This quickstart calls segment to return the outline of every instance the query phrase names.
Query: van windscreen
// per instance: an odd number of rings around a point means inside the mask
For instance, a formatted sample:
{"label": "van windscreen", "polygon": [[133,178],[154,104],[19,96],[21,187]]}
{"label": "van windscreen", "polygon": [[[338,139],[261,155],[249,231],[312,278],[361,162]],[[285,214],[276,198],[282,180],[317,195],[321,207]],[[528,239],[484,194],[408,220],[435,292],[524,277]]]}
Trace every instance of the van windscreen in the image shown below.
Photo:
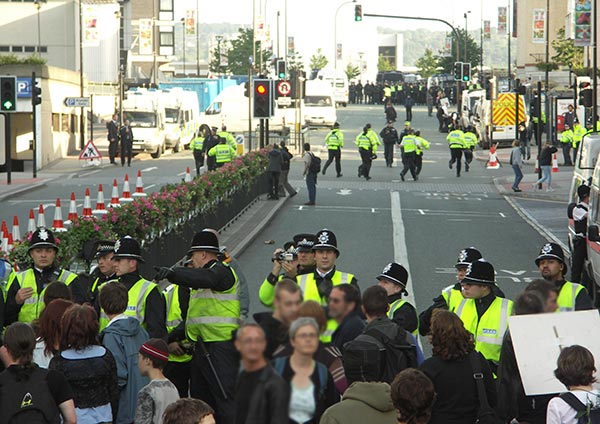
{"label": "van windscreen", "polygon": [[156,127],[156,117],[155,113],[151,112],[133,111],[128,111],[124,114],[126,114],[127,119],[129,119],[131,127],[148,127],[146,128]]}
{"label": "van windscreen", "polygon": [[314,106],[323,107],[330,106],[332,105],[331,98],[332,97],[326,96],[318,96],[314,95],[312,96],[306,95],[308,96],[305,96],[304,102],[306,106]]}
{"label": "van windscreen", "polygon": [[179,109],[175,108],[165,108],[165,122],[168,123],[176,123],[178,122],[179,114]]}

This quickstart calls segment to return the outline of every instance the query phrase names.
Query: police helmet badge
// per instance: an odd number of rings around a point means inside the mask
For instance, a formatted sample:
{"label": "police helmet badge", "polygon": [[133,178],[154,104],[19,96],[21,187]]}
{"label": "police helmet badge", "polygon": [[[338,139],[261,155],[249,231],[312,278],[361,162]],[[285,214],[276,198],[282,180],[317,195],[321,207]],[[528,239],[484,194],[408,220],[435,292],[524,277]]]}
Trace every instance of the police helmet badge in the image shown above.
{"label": "police helmet badge", "polygon": [[115,243],[114,248],[115,253],[116,251],[117,253],[121,246],[121,244],[120,239],[119,241],[118,239]]}
{"label": "police helmet badge", "polygon": [[383,269],[382,274],[387,274],[390,270],[392,266],[392,263],[390,263]]}
{"label": "police helmet badge", "polygon": [[459,262],[464,262],[467,258],[468,254],[466,250],[463,249],[459,254],[459,257],[458,255]]}
{"label": "police helmet badge", "polygon": [[466,271],[466,275],[469,276],[471,274],[472,270],[472,263],[468,263],[470,264],[468,265]]}
{"label": "police helmet badge", "polygon": [[318,239],[321,244],[327,244],[329,241],[329,234],[326,232],[322,232],[319,236],[319,238]]}
{"label": "police helmet badge", "polygon": [[552,245],[549,243],[548,243],[544,245],[541,251],[542,254],[547,254],[552,252]]}
{"label": "police helmet badge", "polygon": [[40,240],[44,241],[48,240],[49,236],[48,232],[47,232],[46,228],[41,228],[38,235]]}

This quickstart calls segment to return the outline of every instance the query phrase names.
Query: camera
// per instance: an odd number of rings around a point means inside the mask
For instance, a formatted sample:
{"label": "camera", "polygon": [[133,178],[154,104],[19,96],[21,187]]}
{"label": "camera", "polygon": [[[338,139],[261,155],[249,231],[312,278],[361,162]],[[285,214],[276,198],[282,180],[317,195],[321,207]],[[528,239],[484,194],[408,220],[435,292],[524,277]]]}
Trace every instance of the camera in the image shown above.
{"label": "camera", "polygon": [[296,255],[292,253],[288,252],[282,252],[278,254],[276,258],[277,261],[292,261],[296,259]]}

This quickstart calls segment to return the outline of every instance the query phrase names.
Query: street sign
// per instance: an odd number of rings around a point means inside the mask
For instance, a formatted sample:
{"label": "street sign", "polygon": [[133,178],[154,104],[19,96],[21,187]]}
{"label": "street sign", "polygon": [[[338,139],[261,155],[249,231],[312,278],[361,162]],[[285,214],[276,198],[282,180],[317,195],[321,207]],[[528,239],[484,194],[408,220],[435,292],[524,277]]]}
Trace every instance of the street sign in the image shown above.
{"label": "street sign", "polygon": [[64,101],[65,106],[70,107],[90,107],[90,98],[88,97],[66,97]]}
{"label": "street sign", "polygon": [[291,94],[291,84],[289,81],[281,80],[277,82],[277,84],[276,88],[279,95],[283,96],[287,96]]}
{"label": "street sign", "polygon": [[99,159],[103,158],[102,157],[100,153],[92,141],[93,140],[89,140],[80,154],[79,157],[80,160]]}
{"label": "street sign", "polygon": [[277,100],[278,105],[281,106],[291,106],[292,102],[292,101],[291,97],[279,97]]}

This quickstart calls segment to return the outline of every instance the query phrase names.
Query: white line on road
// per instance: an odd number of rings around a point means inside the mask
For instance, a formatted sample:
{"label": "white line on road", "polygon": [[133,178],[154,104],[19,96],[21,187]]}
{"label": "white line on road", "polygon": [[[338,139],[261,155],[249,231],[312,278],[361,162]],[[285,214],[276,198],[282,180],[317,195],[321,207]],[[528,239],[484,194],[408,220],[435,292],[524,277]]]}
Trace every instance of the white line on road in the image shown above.
{"label": "white line on road", "polygon": [[147,189],[149,189],[153,187],[157,185],[155,184],[151,184],[149,185],[144,187],[145,191]]}
{"label": "white line on road", "polygon": [[101,172],[101,170],[96,170],[88,172],[80,174],[78,175],[81,177],[86,177],[92,175],[96,173]]}
{"label": "white line on road", "polygon": [[177,176],[181,176],[186,174],[186,172],[180,172],[182,173],[178,173]]}
{"label": "white line on road", "polygon": [[501,217],[506,218],[506,215],[503,213],[501,212],[499,213]]}
{"label": "white line on road", "polygon": [[375,208],[371,208],[371,212],[374,213],[375,213]]}
{"label": "white line on road", "polygon": [[448,219],[448,221],[463,222],[469,222],[472,220],[468,219]]}
{"label": "white line on road", "polygon": [[299,209],[297,210],[303,210],[303,206],[299,206]]}
{"label": "white line on road", "polygon": [[404,223],[403,222],[399,192],[395,191],[391,191],[391,215],[393,227],[394,261],[401,264],[406,268],[409,276],[406,289],[409,294],[404,298],[417,308],[415,301],[411,275],[407,252]]}
{"label": "white line on road", "polygon": [[149,167],[141,170],[143,171],[141,172],[147,172],[158,169],[158,167]]}
{"label": "white line on road", "polygon": [[425,212],[421,209],[418,210],[421,215],[425,215]]}

